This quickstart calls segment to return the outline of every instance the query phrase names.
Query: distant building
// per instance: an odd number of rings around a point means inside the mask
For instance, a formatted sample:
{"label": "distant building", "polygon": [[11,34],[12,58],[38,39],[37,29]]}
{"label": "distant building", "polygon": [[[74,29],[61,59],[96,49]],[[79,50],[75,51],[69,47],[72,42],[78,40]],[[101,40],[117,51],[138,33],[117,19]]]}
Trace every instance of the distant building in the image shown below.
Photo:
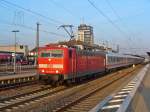
{"label": "distant building", "polygon": [[[16,45],[16,54],[20,54],[26,56],[28,55],[29,50],[27,45]],[[15,49],[15,46],[13,45],[2,45],[4,46],[0,46],[0,52],[3,53],[14,53]]]}
{"label": "distant building", "polygon": [[80,24],[82,25],[78,26],[78,40],[81,41],[82,41],[88,44],[93,45],[94,43],[94,38],[93,31],[93,27],[85,24]]}

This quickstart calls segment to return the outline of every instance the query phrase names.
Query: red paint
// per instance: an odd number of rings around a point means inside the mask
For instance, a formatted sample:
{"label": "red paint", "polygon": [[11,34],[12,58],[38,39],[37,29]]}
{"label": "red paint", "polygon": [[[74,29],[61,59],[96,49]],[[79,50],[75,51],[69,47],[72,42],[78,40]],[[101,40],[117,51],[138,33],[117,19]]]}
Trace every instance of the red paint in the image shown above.
{"label": "red paint", "polygon": [[[39,73],[41,74],[54,75],[58,74],[67,75],[71,75],[75,77],[80,74],[81,75],[87,73],[93,73],[100,72],[105,70],[105,57],[104,53],[98,54],[97,54],[92,51],[84,51],[84,52],[80,50],[81,51],[77,51],[75,48],[71,48],[57,47],[48,46],[39,49],[39,54],[40,56],[41,51],[43,50],[47,51],[52,50],[58,50],[58,49],[63,51],[63,57],[59,58],[43,58],[39,56],[38,63],[39,65],[42,64],[62,64],[63,66],[63,68],[50,68],[52,67],[44,68],[39,68]],[[56,73],[56,71],[57,70],[60,72]],[[41,71],[44,70],[44,72]],[[50,60],[52,61],[49,61]]]}

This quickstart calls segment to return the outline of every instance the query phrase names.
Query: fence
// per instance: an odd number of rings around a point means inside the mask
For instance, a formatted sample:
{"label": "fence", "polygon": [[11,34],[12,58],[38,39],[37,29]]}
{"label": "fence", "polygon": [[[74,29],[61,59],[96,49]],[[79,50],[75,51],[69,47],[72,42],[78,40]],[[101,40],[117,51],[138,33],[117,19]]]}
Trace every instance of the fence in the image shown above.
{"label": "fence", "polygon": [[[15,70],[16,68],[15,72],[16,74],[21,73],[26,73],[31,72],[29,73],[33,72],[37,72],[36,71],[37,66],[33,65],[26,65],[16,64]],[[12,64],[8,64],[7,63],[3,64],[0,64],[0,75],[2,75],[5,74],[3,75],[8,74],[13,74],[14,72],[14,66]]]}

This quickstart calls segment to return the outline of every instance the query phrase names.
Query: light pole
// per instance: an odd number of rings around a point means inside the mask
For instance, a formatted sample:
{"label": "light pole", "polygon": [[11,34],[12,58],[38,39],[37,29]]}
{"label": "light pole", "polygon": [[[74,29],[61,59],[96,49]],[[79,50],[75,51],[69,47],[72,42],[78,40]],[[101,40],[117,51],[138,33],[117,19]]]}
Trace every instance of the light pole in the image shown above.
{"label": "light pole", "polygon": [[35,66],[37,66],[38,63],[37,58],[38,60],[38,55],[39,43],[39,27],[40,25],[37,21],[37,26],[36,39],[36,48],[35,46],[36,50],[35,63],[34,62]]}
{"label": "light pole", "polygon": [[14,51],[14,75],[16,72],[16,33],[20,31],[18,30],[14,30],[11,32],[14,32],[15,38]]}

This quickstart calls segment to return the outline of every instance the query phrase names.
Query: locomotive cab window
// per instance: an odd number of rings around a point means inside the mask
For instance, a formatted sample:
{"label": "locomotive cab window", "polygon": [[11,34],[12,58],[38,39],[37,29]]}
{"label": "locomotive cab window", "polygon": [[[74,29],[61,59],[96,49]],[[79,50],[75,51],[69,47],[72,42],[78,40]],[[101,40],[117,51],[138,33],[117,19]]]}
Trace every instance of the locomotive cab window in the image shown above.
{"label": "locomotive cab window", "polygon": [[50,57],[50,53],[42,52],[41,55],[41,57]]}
{"label": "locomotive cab window", "polygon": [[46,58],[59,58],[63,57],[63,51],[61,50],[48,50],[46,51],[41,51],[41,55],[39,56]]}

